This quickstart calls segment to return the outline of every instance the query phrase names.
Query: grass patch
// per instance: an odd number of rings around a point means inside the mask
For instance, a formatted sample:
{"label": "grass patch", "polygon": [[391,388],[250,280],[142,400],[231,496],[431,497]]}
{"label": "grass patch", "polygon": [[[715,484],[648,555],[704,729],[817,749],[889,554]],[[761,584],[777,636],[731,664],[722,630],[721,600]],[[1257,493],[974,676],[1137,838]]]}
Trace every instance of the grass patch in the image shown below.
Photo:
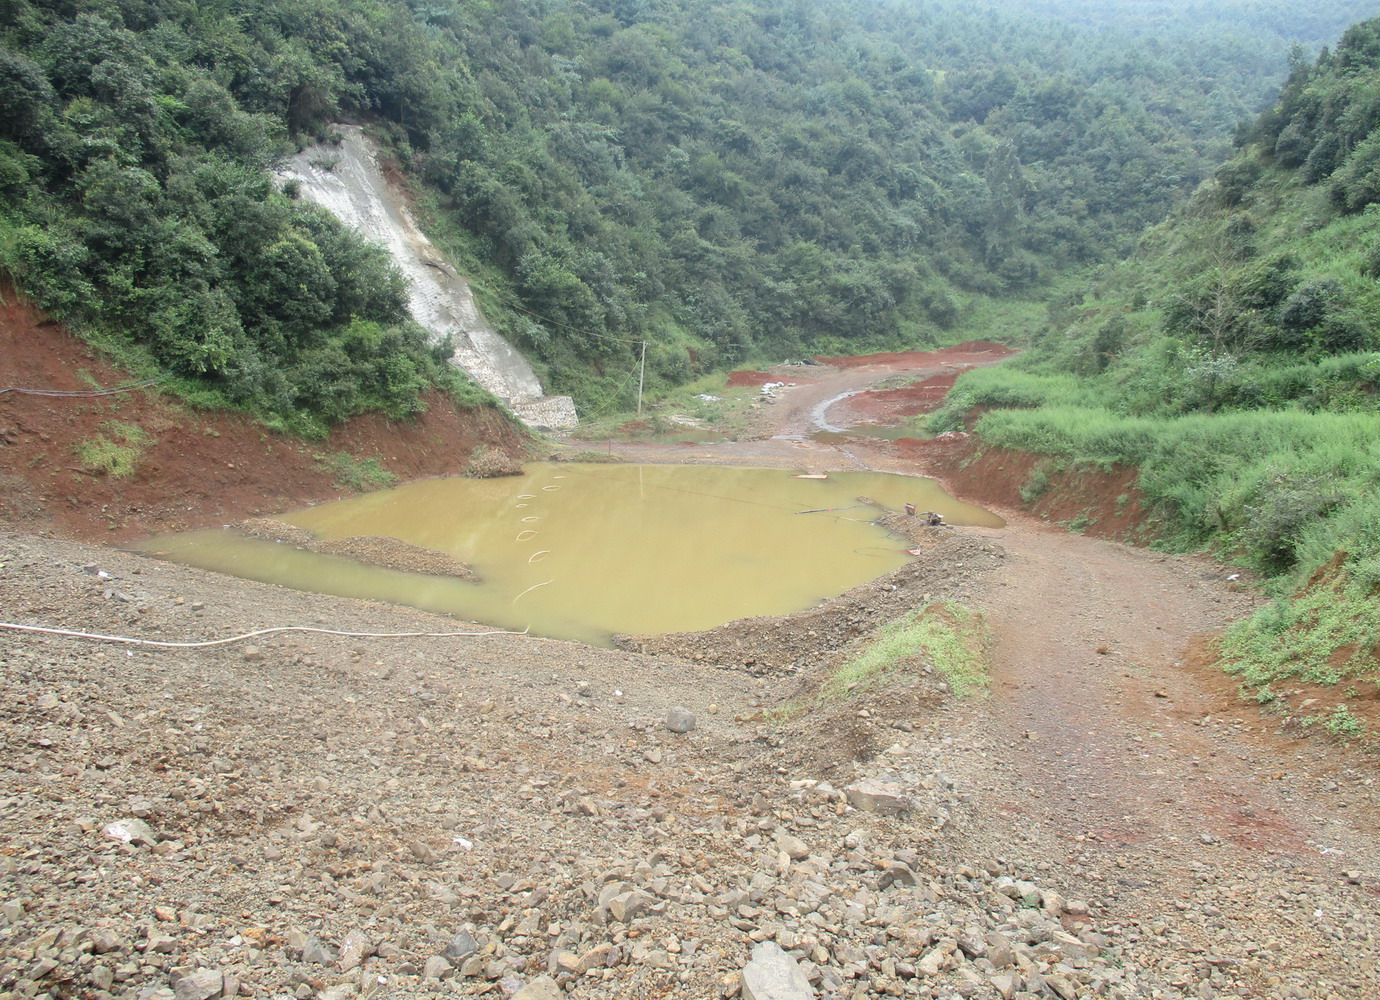
{"label": "grass patch", "polygon": [[[1351,570],[1365,576],[1365,562],[1380,535],[1380,419],[1375,414],[1289,411],[1265,411],[1186,415],[1170,418],[1124,416],[1107,409],[1048,405],[1040,409],[998,410],[985,413],[975,428],[986,443],[1098,466],[1133,465],[1139,468],[1138,488],[1151,509],[1162,519],[1162,536],[1172,549],[1187,550],[1216,545],[1268,577],[1287,577],[1294,587],[1303,584],[1299,576],[1326,562],[1339,550],[1351,553]],[[1035,493],[1039,482],[1031,482],[1023,492]],[[1380,583],[1379,563],[1371,575]]]}
{"label": "grass patch", "polygon": [[1029,504],[1034,502],[1048,490],[1050,485],[1050,475],[1059,471],[1051,461],[1045,461],[1035,465],[1027,479],[1019,488],[1019,493],[1024,503]]}
{"label": "grass patch", "polygon": [[[680,434],[688,436],[698,433],[696,428],[672,419],[681,416],[693,418],[703,430],[728,440],[737,440],[748,428],[761,393],[758,386],[728,387],[726,372],[704,376],[689,384],[648,394],[642,415],[630,410],[615,410],[583,418],[580,425],[571,436],[586,441],[673,438]],[[784,376],[781,381],[792,381],[792,377]]]}
{"label": "grass patch", "polygon": [[1354,715],[1346,704],[1338,704],[1322,721],[1323,728],[1336,739],[1345,742],[1350,742],[1366,735],[1367,727],[1363,720]]}
{"label": "grass patch", "polygon": [[99,435],[79,441],[74,447],[78,459],[85,471],[117,478],[126,478],[132,475],[143,452],[154,443],[154,437],[137,425],[113,420],[102,425]]}
{"label": "grass patch", "polygon": [[1291,599],[1278,600],[1228,628],[1219,643],[1220,665],[1250,689],[1267,690],[1272,685],[1289,679],[1330,686],[1359,679],[1374,679],[1380,671],[1375,652],[1380,639],[1380,605],[1357,586],[1338,582],[1314,586]]}
{"label": "grass patch", "polygon": [[1096,523],[1096,520],[1088,510],[1081,512],[1067,523],[1067,528],[1070,532],[1081,534]]}
{"label": "grass patch", "polygon": [[318,454],[313,457],[328,468],[340,488],[362,493],[389,488],[397,482],[397,476],[385,469],[378,458],[358,459],[343,451],[324,455]]}
{"label": "grass patch", "polygon": [[585,449],[579,450],[559,451],[551,456],[552,461],[593,464],[618,464],[624,462],[623,457],[609,452]]}
{"label": "grass patch", "polygon": [[821,685],[817,698],[818,702],[851,696],[858,691],[877,686],[896,673],[920,671],[927,663],[946,681],[954,695],[962,697],[988,688],[987,670],[990,629],[982,613],[948,601],[941,601],[901,617],[878,629],[862,653],[844,664]]}

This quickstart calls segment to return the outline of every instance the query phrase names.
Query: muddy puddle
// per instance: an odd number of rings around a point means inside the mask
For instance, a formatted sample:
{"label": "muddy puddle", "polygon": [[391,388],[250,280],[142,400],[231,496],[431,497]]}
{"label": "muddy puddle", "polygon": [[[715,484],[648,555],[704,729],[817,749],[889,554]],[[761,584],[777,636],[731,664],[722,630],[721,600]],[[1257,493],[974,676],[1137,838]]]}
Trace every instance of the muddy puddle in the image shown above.
{"label": "muddy puddle", "polygon": [[931,480],[871,473],[830,474],[826,479],[797,478],[780,470],[687,466],[644,466],[561,463],[529,465],[525,476],[489,480],[431,479],[282,516],[322,540],[385,535],[468,563],[479,582],[386,569],[222,529],[151,538],[138,550],[220,572],[304,590],[398,603],[502,627],[602,644],[614,633],[654,633],[704,629],[741,617],[797,612],[905,564],[905,543],[870,523],[885,508],[900,510],[906,503],[943,512],[950,523],[1000,526],[999,517],[949,498]]}

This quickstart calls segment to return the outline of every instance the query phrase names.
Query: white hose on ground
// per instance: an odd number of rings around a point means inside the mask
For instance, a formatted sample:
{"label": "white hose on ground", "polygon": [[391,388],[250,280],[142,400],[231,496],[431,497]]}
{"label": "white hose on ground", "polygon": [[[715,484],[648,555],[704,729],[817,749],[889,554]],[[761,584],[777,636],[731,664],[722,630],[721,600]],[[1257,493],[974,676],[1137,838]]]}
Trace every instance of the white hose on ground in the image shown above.
{"label": "white hose on ground", "polygon": [[268,628],[219,639],[195,642],[176,642],[135,638],[4,622],[0,622],[0,628],[19,631],[165,648],[197,648],[228,644],[274,633],[289,632],[303,632],[361,638],[424,638],[479,637],[495,635],[526,635],[526,629],[520,632],[499,630],[475,632],[361,632],[336,630],[303,626],[284,626]]}
{"label": "white hose on ground", "polygon": [[77,398],[109,395],[136,390],[171,378],[170,373],[160,376],[106,389],[80,390],[60,390],[14,387],[0,388],[0,394],[13,393],[51,397],[73,397]]}

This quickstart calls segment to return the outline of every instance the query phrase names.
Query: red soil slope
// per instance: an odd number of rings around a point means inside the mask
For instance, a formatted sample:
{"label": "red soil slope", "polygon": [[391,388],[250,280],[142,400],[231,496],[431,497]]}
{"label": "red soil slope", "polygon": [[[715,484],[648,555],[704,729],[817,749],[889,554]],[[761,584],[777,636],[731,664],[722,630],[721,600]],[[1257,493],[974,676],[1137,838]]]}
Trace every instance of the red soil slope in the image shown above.
{"label": "red soil slope", "polygon": [[[475,449],[487,445],[521,456],[524,436],[496,411],[459,411],[444,397],[432,396],[427,412],[415,420],[395,423],[377,415],[358,418],[335,430],[326,441],[306,443],[272,432],[245,415],[197,413],[153,389],[96,397],[51,397],[11,391],[0,393],[0,526],[86,540],[121,541],[163,531],[214,525],[251,515],[275,513],[344,495],[323,459],[338,452],[378,460],[382,467],[404,479],[460,473]],[[0,294],[0,389],[81,390],[131,383],[131,376],[103,362],[92,348],[17,299],[11,288]],[[130,477],[116,478],[84,469],[77,453],[78,443],[112,435],[111,421],[137,425],[151,437]]]}
{"label": "red soil slope", "polygon": [[[1085,466],[1072,466],[1038,455],[986,445],[973,434],[925,440],[905,438],[890,443],[892,455],[915,462],[924,473],[940,480],[952,494],[1002,512],[1019,511],[1053,524],[1070,525],[1083,534],[1144,544],[1155,537],[1155,524],[1135,483],[1139,472],[1133,468],[1119,468],[1107,471]],[[1043,480],[1044,488],[1033,488]]]}

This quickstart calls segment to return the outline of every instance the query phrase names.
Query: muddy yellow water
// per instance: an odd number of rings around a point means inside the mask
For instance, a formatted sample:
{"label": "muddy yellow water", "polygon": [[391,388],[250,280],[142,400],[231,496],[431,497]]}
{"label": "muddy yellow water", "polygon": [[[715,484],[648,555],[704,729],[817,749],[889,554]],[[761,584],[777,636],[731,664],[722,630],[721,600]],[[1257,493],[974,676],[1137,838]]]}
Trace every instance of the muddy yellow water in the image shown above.
{"label": "muddy yellow water", "polygon": [[475,569],[479,583],[387,570],[220,530],[151,539],[140,548],[181,562],[304,590],[400,603],[505,628],[528,628],[538,634],[600,643],[616,632],[649,633],[703,629],[737,618],[797,611],[896,568],[908,561],[903,542],[869,522],[882,511],[861,496],[896,510],[909,503],[943,512],[950,524],[1002,524],[987,511],[952,500],[930,480],[877,474],[832,474],[826,479],[802,479],[780,470],[682,466],[535,464],[523,476],[489,480],[445,479],[425,481],[282,516],[324,539],[369,535],[388,536],[454,556]]}

